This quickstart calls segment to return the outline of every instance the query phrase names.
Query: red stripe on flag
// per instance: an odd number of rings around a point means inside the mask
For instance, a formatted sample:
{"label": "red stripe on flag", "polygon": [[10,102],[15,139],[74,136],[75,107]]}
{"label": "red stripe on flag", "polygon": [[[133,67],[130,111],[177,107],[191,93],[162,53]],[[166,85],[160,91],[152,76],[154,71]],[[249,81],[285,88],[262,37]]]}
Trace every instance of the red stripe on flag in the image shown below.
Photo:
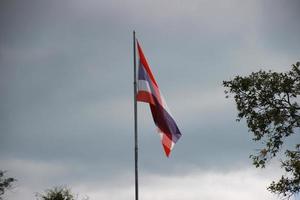
{"label": "red stripe on flag", "polygon": [[140,101],[152,104],[153,105],[155,104],[152,94],[146,91],[138,91],[137,97],[137,101]]}
{"label": "red stripe on flag", "polygon": [[170,137],[167,136],[167,134],[163,133],[162,144],[164,148],[164,150],[166,154],[166,155],[168,158],[171,151],[172,144],[172,140],[168,138]]}
{"label": "red stripe on flag", "polygon": [[137,40],[138,51],[141,63],[142,63],[148,74],[153,83],[158,87],[158,84],[157,84],[153,74],[146,59],[146,57],[145,57],[143,52],[140,46],[138,41]]}

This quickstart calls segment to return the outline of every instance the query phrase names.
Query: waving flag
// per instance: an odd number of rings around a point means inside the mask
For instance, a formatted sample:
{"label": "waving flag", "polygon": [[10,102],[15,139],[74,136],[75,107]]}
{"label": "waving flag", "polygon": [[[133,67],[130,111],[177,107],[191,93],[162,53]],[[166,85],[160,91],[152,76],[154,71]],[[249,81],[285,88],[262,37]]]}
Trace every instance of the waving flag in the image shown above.
{"label": "waving flag", "polygon": [[175,144],[181,136],[181,134],[172,115],[171,114],[161,93],[148,63],[138,42],[137,42],[139,58],[138,79],[138,86],[137,101],[149,103],[153,118],[154,122],[158,129],[158,133],[160,134],[163,147],[167,157],[169,156],[171,151]]}

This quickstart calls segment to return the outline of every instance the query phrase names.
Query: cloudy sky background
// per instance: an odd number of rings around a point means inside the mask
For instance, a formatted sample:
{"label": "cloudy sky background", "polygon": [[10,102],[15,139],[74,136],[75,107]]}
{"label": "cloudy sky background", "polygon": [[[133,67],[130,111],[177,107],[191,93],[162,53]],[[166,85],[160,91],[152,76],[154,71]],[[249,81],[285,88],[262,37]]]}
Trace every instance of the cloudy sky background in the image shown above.
{"label": "cloudy sky background", "polygon": [[[248,156],[260,147],[252,141],[244,122],[237,124],[235,106],[232,99],[225,99],[221,81],[230,79],[237,75],[245,75],[260,69],[285,71],[300,58],[299,36],[300,32],[300,2],[296,0],[281,1],[195,0],[184,1],[176,0],[114,0],[110,1],[88,0],[54,0],[50,1],[30,0],[0,0],[0,167],[18,179],[13,190],[8,192],[6,198],[14,200],[26,200],[35,199],[35,193],[59,185],[66,185],[81,196],[88,195],[90,199],[125,200],[134,199],[133,122],[133,90],[132,31],[135,30],[162,91],[183,135],[175,147],[170,158],[165,157],[147,105],[139,103],[140,198],[147,200],[203,199],[208,200],[250,200],[254,199],[273,200],[278,198],[265,190],[271,180],[279,178],[282,172],[275,159],[265,170],[254,169]],[[300,138],[293,135],[287,142],[291,145]]]}

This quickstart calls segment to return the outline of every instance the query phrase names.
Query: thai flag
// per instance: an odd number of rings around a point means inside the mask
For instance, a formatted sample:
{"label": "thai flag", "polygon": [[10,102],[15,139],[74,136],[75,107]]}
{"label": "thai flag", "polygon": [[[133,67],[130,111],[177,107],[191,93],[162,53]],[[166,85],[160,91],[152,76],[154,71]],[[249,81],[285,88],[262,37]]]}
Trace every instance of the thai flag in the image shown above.
{"label": "thai flag", "polygon": [[154,121],[158,129],[158,133],[160,134],[163,147],[167,157],[169,157],[171,151],[175,144],[181,136],[181,134],[172,115],[171,114],[161,93],[148,63],[138,42],[137,43],[139,57],[138,80],[138,86],[137,101],[149,103],[153,118]]}

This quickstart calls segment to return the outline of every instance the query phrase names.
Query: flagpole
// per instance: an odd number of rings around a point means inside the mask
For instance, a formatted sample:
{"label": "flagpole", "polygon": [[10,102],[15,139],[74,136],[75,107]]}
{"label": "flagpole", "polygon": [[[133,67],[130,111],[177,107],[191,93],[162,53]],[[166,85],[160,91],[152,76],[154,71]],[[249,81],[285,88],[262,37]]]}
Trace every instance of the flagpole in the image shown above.
{"label": "flagpole", "polygon": [[136,44],[135,31],[133,31],[133,56],[134,62],[133,60],[134,66],[134,151],[135,169],[135,200],[138,200],[138,147],[137,122],[137,83],[136,78],[137,80],[136,71]]}

